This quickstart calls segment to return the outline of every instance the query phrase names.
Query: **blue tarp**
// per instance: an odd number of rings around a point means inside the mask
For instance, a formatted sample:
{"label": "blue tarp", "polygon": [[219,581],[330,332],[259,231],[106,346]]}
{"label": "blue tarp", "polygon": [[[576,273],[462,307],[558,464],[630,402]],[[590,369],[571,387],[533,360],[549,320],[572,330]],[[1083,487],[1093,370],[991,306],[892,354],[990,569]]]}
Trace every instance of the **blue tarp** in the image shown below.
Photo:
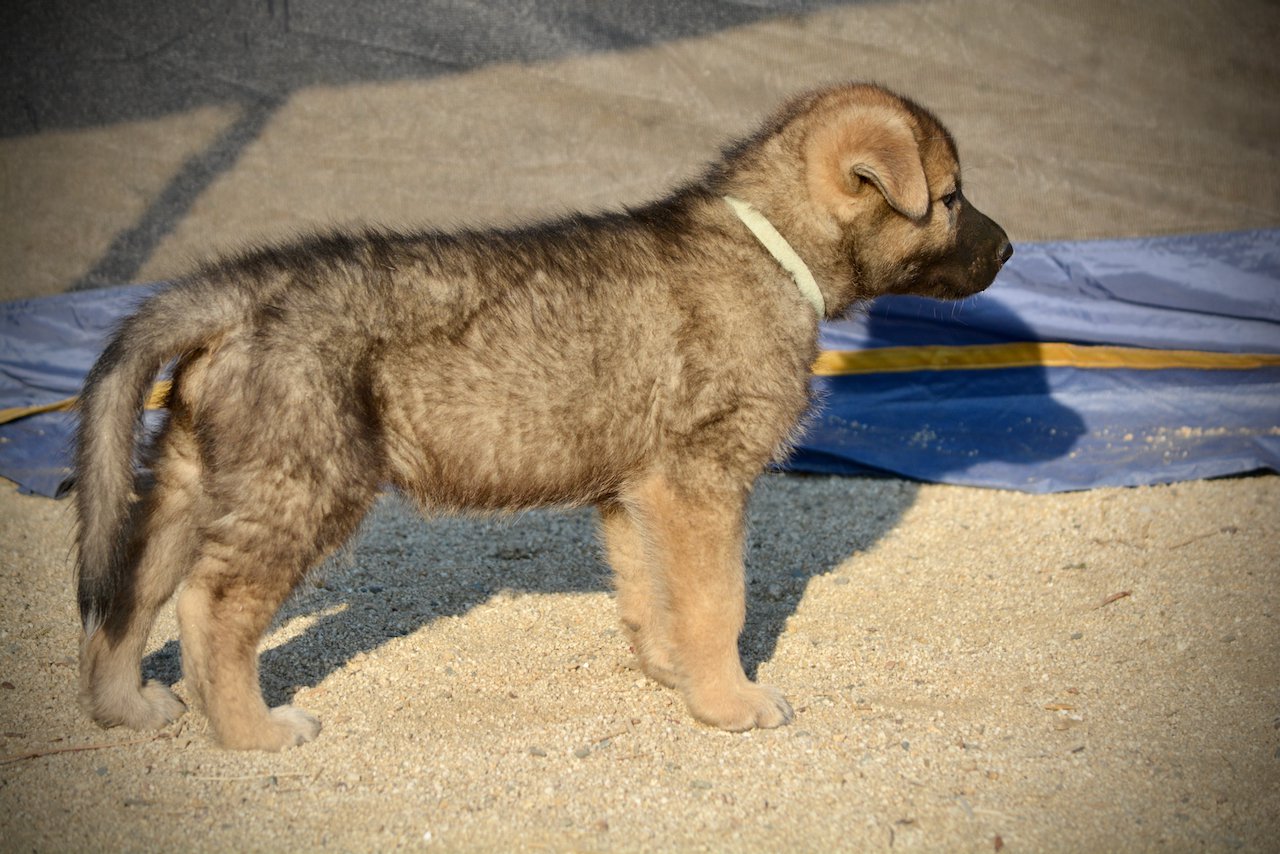
{"label": "blue tarp", "polygon": [[[1280,468],[1280,364],[1273,363],[1244,370],[1086,368],[1046,366],[822,377],[815,380],[828,397],[789,465],[796,470],[842,473],[874,469],[916,479],[1042,492],[1171,482]],[[957,304],[907,298],[878,300],[859,316],[824,326],[821,345],[829,350],[861,350],[898,346],[967,346],[1027,342],[1061,342],[1090,346],[1108,345],[1158,351],[1280,354],[1280,230],[1259,230],[1206,235],[1021,245],[990,290]]]}
{"label": "blue tarp", "polygon": [[[1039,364],[848,373],[814,378],[823,399],[788,466],[796,470],[845,473],[883,472],[923,480],[1047,492],[1104,486],[1150,484],[1280,467],[1280,324],[1280,229],[1194,236],[1021,245],[990,291],[956,304],[909,298],[883,298],[849,319],[823,325],[823,349],[862,352],[887,348],[965,347],[1040,342],[1164,351],[1266,355],[1255,364],[1188,368],[1171,358],[1168,367],[1127,367],[1124,358],[1109,367]],[[110,330],[150,289],[132,285],[14,302],[0,305],[0,409],[41,405],[74,395]],[[55,495],[67,476],[73,415],[51,411],[0,424],[0,474],[39,494]]]}

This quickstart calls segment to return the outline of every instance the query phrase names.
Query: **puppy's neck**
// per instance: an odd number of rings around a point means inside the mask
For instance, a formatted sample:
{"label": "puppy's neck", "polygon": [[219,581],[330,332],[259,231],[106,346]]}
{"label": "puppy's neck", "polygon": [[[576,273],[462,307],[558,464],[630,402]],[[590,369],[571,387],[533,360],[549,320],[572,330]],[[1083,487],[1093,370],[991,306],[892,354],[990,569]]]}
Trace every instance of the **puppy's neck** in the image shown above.
{"label": "puppy's neck", "polygon": [[726,195],[724,199],[730,208],[774,258],[791,276],[801,294],[809,301],[820,320],[826,317],[825,300],[811,271],[791,245],[760,211],[748,203],[735,197]]}

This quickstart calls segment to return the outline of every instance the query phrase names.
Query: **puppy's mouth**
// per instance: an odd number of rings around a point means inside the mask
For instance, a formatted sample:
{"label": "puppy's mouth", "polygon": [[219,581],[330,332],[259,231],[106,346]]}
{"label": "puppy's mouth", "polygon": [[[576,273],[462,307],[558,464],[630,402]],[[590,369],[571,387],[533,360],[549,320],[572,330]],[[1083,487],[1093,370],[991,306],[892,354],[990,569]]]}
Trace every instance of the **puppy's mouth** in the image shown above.
{"label": "puppy's mouth", "polygon": [[921,294],[935,298],[948,300],[963,299],[986,290],[995,280],[1000,270],[1013,253],[1011,247],[1006,240],[1003,245],[995,251],[973,260],[967,265],[947,265],[926,279],[928,283]]}
{"label": "puppy's mouth", "polygon": [[931,291],[925,295],[933,298],[943,300],[960,300],[979,294],[991,285],[990,281],[976,285],[971,281],[941,280],[936,283]]}
{"label": "puppy's mouth", "polygon": [[953,240],[948,248],[928,254],[904,265],[888,293],[920,296],[945,300],[963,299],[981,292],[991,285],[1004,265],[1012,256],[1014,251],[1006,233],[999,225],[966,202],[961,209]]}
{"label": "puppy's mouth", "polygon": [[961,234],[981,230],[985,239],[977,240],[973,244],[981,247],[966,262],[956,259],[950,264],[944,264],[934,280],[934,296],[944,299],[961,299],[981,292],[990,286],[1003,266],[1013,255],[1013,248],[1006,234],[1000,226],[974,209],[967,229],[962,228]]}

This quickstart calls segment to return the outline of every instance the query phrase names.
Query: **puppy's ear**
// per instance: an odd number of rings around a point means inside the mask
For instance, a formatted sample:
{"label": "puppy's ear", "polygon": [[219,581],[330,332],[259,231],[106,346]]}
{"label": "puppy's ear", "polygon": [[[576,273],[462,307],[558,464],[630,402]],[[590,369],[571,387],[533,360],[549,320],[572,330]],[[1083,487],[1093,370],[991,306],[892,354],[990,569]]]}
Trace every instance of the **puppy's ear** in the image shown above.
{"label": "puppy's ear", "polygon": [[928,213],[929,193],[918,144],[910,127],[901,115],[889,109],[866,107],[852,110],[812,131],[806,145],[806,177],[813,200],[841,222],[851,221],[860,209],[865,180],[881,194],[892,208],[913,221],[921,219]]}

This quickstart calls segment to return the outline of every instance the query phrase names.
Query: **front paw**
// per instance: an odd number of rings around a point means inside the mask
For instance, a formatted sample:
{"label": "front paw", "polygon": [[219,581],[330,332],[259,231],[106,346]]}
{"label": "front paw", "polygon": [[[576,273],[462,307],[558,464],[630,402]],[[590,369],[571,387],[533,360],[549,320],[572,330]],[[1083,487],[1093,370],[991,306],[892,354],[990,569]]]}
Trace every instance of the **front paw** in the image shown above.
{"label": "front paw", "polygon": [[690,688],[687,692],[687,704],[694,717],[704,723],[730,731],[743,731],[755,728],[775,728],[790,722],[794,716],[791,706],[780,692],[771,687],[744,680],[727,688],[711,689]]}
{"label": "front paw", "polygon": [[636,657],[639,667],[646,676],[658,683],[669,688],[677,688],[680,682],[677,672],[668,655],[651,648],[640,647],[636,651]]}
{"label": "front paw", "polygon": [[638,624],[624,621],[624,625],[632,651],[635,656],[635,664],[647,677],[664,686],[671,688],[678,687],[680,680],[667,643],[660,642],[654,633],[646,632]]}

